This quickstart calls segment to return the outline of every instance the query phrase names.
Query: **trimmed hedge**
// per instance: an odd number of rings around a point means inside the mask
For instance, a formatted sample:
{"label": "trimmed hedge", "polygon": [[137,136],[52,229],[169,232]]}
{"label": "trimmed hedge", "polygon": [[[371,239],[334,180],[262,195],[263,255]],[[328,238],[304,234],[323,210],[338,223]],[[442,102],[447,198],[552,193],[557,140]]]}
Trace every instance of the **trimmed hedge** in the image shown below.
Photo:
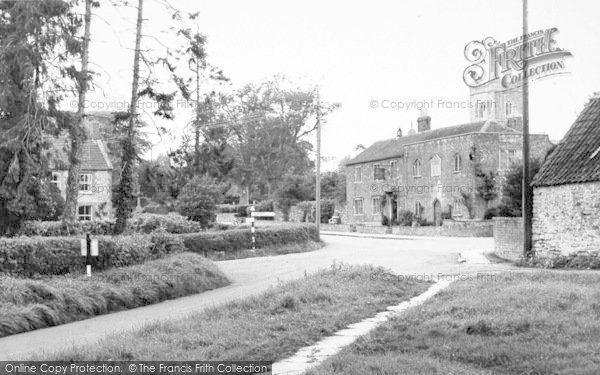
{"label": "trimmed hedge", "polygon": [[527,259],[522,259],[517,262],[517,266],[552,269],[564,269],[587,270],[600,270],[600,252],[592,252],[590,253],[575,253],[567,255],[558,255],[554,257],[535,257]]}
{"label": "trimmed hedge", "polygon": [[[42,275],[60,275],[73,272],[84,272],[85,268],[84,261],[80,251],[80,238],[72,237],[19,237],[17,238],[0,238],[0,272],[27,277]],[[111,236],[99,236],[99,256],[95,257],[94,269],[99,271],[115,267],[122,267],[142,263],[146,261],[160,258],[168,254],[181,252],[185,251],[182,239],[173,234],[169,234],[163,231],[157,231],[149,235]]]}
{"label": "trimmed hedge", "polygon": [[102,314],[153,304],[166,300],[203,292],[224,286],[230,283],[226,276],[210,261],[196,254],[187,253],[173,255],[163,259],[152,261],[143,264],[97,273],[91,280],[85,276],[74,277],[55,276],[42,280],[31,280],[0,275],[0,337],[66,323]]}
{"label": "trimmed hedge", "polygon": [[[64,224],[60,221],[27,221],[23,223],[17,235],[30,236],[37,236],[52,237],[82,235],[86,233],[90,233],[94,235],[109,235],[113,233],[115,222],[111,220],[102,220],[98,221],[79,221],[68,224]],[[178,234],[199,232],[203,229],[200,224],[196,222],[188,220],[184,217],[177,215],[164,215],[146,213],[137,215],[128,220],[127,232],[132,233],[150,233],[158,229],[163,229],[170,233],[174,233]]]}
{"label": "trimmed hedge", "polygon": [[[249,227],[244,228],[186,234],[170,234],[163,230],[157,230],[149,235],[137,234],[126,236],[99,236],[99,256],[94,258],[94,269],[100,271],[116,267],[123,267],[142,263],[149,260],[159,259],[169,254],[189,251],[202,254],[207,254],[212,251],[237,251],[251,248],[252,235]],[[80,253],[80,241],[82,237],[19,237],[15,238],[0,238],[0,272],[25,277],[34,277],[42,275],[61,275],[69,273],[83,273],[85,269],[84,260]],[[319,240],[316,225],[306,225],[278,226],[256,229],[256,248]]]}
{"label": "trimmed hedge", "polygon": [[[204,254],[215,251],[231,252],[251,248],[252,234],[249,227],[241,229],[235,229],[219,232],[209,232],[189,234],[184,234],[180,236],[183,240],[185,246],[188,251]],[[318,241],[318,233],[315,225],[306,224],[281,227],[269,227],[257,229],[255,235],[257,248],[295,243],[300,243],[308,241]]]}

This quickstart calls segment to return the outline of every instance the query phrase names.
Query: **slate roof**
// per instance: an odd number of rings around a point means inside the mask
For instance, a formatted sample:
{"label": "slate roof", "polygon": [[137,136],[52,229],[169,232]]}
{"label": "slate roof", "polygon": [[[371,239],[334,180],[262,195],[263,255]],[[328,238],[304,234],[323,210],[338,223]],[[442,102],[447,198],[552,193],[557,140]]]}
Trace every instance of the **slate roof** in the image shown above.
{"label": "slate roof", "polygon": [[520,133],[513,129],[492,121],[477,122],[445,127],[417,133],[396,138],[380,141],[375,143],[346,164],[351,165],[377,161],[402,156],[404,153],[403,147],[406,145],[434,140],[473,133]]}
{"label": "slate roof", "polygon": [[[108,155],[106,147],[102,140],[86,140],[83,146],[81,170],[86,171],[95,171],[112,170],[113,167]],[[68,170],[68,156],[67,151],[70,147],[70,141],[68,137],[62,136],[49,139],[50,145],[50,149],[49,151],[52,162],[52,169],[57,170]]]}
{"label": "slate roof", "polygon": [[546,160],[533,181],[533,186],[552,186],[566,184],[600,181],[600,95],[596,94],[587,104],[565,136],[552,153]]}

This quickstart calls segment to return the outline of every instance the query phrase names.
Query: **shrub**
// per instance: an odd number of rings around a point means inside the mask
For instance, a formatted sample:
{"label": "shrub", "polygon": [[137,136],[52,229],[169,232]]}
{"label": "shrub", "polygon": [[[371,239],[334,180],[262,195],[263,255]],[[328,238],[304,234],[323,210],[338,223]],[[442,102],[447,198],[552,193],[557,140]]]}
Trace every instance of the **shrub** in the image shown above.
{"label": "shrub", "polygon": [[220,213],[237,213],[237,209],[238,211],[237,205],[231,204],[219,204],[221,205],[217,205],[217,212]]}
{"label": "shrub", "polygon": [[401,210],[398,214],[398,224],[401,226],[411,226],[413,221],[413,216],[414,216],[412,212],[408,210]]}
{"label": "shrub", "polygon": [[[61,275],[73,272],[84,272],[85,267],[83,258],[80,254],[80,238],[74,237],[19,237],[0,239],[0,272],[28,277],[40,275]],[[95,258],[94,269],[101,270],[132,265],[159,258],[170,253],[183,251],[180,241],[175,235],[160,232],[150,236],[137,234],[126,236],[100,236],[99,241],[99,256]]]}
{"label": "shrub", "polygon": [[499,209],[496,207],[492,207],[494,208],[490,208],[485,211],[484,218],[485,220],[489,220],[495,217],[499,216]]}
{"label": "shrub", "polygon": [[90,233],[96,235],[108,235],[113,233],[114,227],[114,221],[108,220],[96,220],[92,221],[79,221],[65,224],[60,221],[29,221],[23,222],[17,234],[17,235],[30,236],[42,236],[47,237],[52,236],[61,236],[82,235],[86,233]]}
{"label": "shrub", "polygon": [[592,253],[575,253],[567,255],[559,255],[552,257],[533,257],[529,259],[522,259],[516,264],[525,267],[547,268],[552,269],[567,269],[590,270],[600,270],[600,253],[596,252]]}
{"label": "shrub", "polygon": [[158,229],[163,229],[169,233],[177,233],[175,234],[198,232],[203,229],[201,223],[194,221],[188,220],[184,217],[177,215],[140,214],[133,217],[128,223],[128,230],[132,232],[141,233],[149,233]]}
{"label": "shrub", "polygon": [[[223,251],[228,252],[241,250],[251,248],[251,241],[252,235],[249,228],[235,229],[219,232],[207,232],[181,235],[187,250],[202,254],[206,254],[212,251]],[[257,248],[295,243],[302,243],[310,240],[314,241],[318,241],[318,234],[315,225],[306,224],[308,225],[295,225],[287,227],[270,227],[257,229],[255,234]]]}
{"label": "shrub", "polygon": [[244,218],[249,216],[248,211],[248,210],[250,206],[248,205],[238,205],[236,208],[236,214],[235,216],[239,218]]}
{"label": "shrub", "polygon": [[55,276],[40,281],[0,276],[0,304],[1,308],[0,321],[0,336],[4,336],[65,323],[111,312],[157,303],[165,300],[198,293],[227,285],[229,282],[224,274],[210,261],[195,254],[186,253],[172,256],[138,265],[115,269],[96,274],[90,279],[84,276],[74,277]]}
{"label": "shrub", "polygon": [[[304,201],[299,203],[295,206],[302,211],[302,215],[301,222],[308,222],[312,223],[315,222],[316,210],[316,201]],[[321,202],[321,208],[320,223],[328,223],[328,221],[335,213],[335,201],[327,199],[323,199]]]}
{"label": "shrub", "polygon": [[202,177],[196,177],[191,180],[185,185],[183,190],[178,197],[177,202],[177,208],[180,214],[191,220],[199,222],[204,229],[216,220],[216,207],[215,203],[219,198],[220,192],[214,181],[206,176]]}

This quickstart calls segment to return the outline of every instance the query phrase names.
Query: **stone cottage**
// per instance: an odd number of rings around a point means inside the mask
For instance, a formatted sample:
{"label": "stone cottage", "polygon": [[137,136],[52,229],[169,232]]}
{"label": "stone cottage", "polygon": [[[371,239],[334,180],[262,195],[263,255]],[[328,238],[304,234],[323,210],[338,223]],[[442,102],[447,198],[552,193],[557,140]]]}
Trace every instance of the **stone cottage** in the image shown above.
{"label": "stone cottage", "polygon": [[[496,87],[488,87],[488,91],[480,89],[471,91],[471,102],[483,108],[471,110],[471,123],[432,129],[431,117],[423,112],[417,121],[417,131],[412,130],[405,136],[399,129],[397,137],[377,142],[347,163],[347,200],[349,209],[345,214],[344,221],[351,223],[381,223],[382,215],[395,220],[401,210],[409,210],[417,217],[440,226],[443,218],[464,219],[481,219],[488,208],[496,206],[500,197],[484,199],[477,191],[482,179],[477,175],[494,173],[498,191],[504,174],[522,155],[522,118],[520,114],[520,103],[516,98],[521,94],[512,92],[498,92]],[[532,134],[530,140],[532,156],[543,158],[552,145],[547,135]],[[498,110],[500,104],[504,107]]]}
{"label": "stone cottage", "polygon": [[537,256],[548,257],[579,252],[600,251],[600,93],[596,93],[594,97],[590,100],[563,139],[546,161],[534,179],[533,249]]}
{"label": "stone cottage", "polygon": [[[99,138],[99,134],[92,125],[96,120],[92,115],[89,120],[86,115],[86,126],[88,130],[89,138],[84,142],[81,164],[81,169],[79,177],[79,183],[78,206],[77,210],[79,220],[91,220],[104,218],[112,216],[112,193],[113,165],[110,159],[106,143]],[[51,175],[51,182],[57,186],[64,199],[66,196],[66,192],[68,172],[68,151],[70,147],[70,140],[66,135],[50,139]]]}

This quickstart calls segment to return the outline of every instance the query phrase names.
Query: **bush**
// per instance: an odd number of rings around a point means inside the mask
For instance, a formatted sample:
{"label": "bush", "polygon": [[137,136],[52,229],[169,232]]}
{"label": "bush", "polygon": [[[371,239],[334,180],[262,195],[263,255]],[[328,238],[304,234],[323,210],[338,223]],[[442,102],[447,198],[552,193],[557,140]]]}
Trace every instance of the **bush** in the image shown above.
{"label": "bush", "polygon": [[220,192],[213,180],[207,177],[195,177],[184,186],[183,191],[178,197],[176,205],[179,213],[191,220],[199,222],[203,228],[209,227],[216,220],[216,207],[215,203],[219,198]]}
{"label": "bush", "polygon": [[227,285],[229,282],[224,274],[211,262],[195,254],[186,253],[172,256],[138,265],[115,269],[96,274],[92,279],[82,276],[74,278],[70,277],[56,276],[41,281],[0,276],[0,304],[2,308],[0,316],[0,337],[83,319],[93,316],[126,309],[130,309],[159,302],[170,299],[198,293]]}
{"label": "bush", "polygon": [[[80,253],[80,238],[72,237],[19,237],[0,239],[0,272],[27,277],[42,275],[61,275],[74,272],[82,273],[85,269],[84,261]],[[181,244],[182,239],[165,232],[159,232],[149,236],[137,234],[126,236],[99,236],[99,256],[95,257],[94,270],[104,270],[114,267],[122,267],[142,263],[148,260],[157,259],[173,252],[180,252],[185,249]]]}
{"label": "bush", "polygon": [[494,217],[500,216],[499,215],[499,209],[495,207],[494,208],[490,208],[485,211],[484,218],[486,220],[490,220]]}
{"label": "bush", "polygon": [[[304,201],[299,203],[295,206],[302,211],[302,216],[301,221],[304,222],[314,223],[316,214],[316,201]],[[328,221],[335,213],[335,201],[327,199],[323,199],[321,202],[321,212],[320,223],[328,223]]]}
{"label": "bush", "polygon": [[235,216],[239,218],[244,218],[249,216],[248,211],[248,210],[250,206],[248,205],[238,205],[236,208],[236,214]]}
{"label": "bush", "polygon": [[411,226],[413,221],[413,216],[414,216],[412,212],[408,210],[402,210],[398,213],[398,217],[397,220],[399,225],[402,226]]}
{"label": "bush", "polygon": [[203,229],[202,224],[195,221],[188,220],[184,217],[177,215],[140,214],[135,216],[130,220],[128,222],[128,231],[139,233],[149,233],[159,229],[163,229],[167,232],[177,234],[198,232]]}
{"label": "bush", "polygon": [[[229,252],[242,250],[251,248],[251,241],[252,235],[249,228],[235,229],[219,232],[207,232],[181,235],[187,250],[202,254],[207,254],[213,251],[220,251]],[[300,243],[308,241],[318,241],[318,234],[315,225],[306,224],[304,225],[295,225],[287,227],[270,227],[257,229],[255,234],[257,248],[295,243]]]}
{"label": "bush", "polygon": [[[16,235],[31,236],[57,237],[64,236],[83,235],[87,233],[94,235],[110,235],[114,233],[114,226],[115,224],[113,220],[96,220],[92,221],[80,221],[64,224],[60,221],[25,221]],[[163,229],[167,232],[176,234],[197,232],[203,229],[200,223],[188,220],[181,216],[174,214],[168,215],[146,214],[134,215],[128,222],[127,229],[127,233],[149,233],[158,229]]]}

